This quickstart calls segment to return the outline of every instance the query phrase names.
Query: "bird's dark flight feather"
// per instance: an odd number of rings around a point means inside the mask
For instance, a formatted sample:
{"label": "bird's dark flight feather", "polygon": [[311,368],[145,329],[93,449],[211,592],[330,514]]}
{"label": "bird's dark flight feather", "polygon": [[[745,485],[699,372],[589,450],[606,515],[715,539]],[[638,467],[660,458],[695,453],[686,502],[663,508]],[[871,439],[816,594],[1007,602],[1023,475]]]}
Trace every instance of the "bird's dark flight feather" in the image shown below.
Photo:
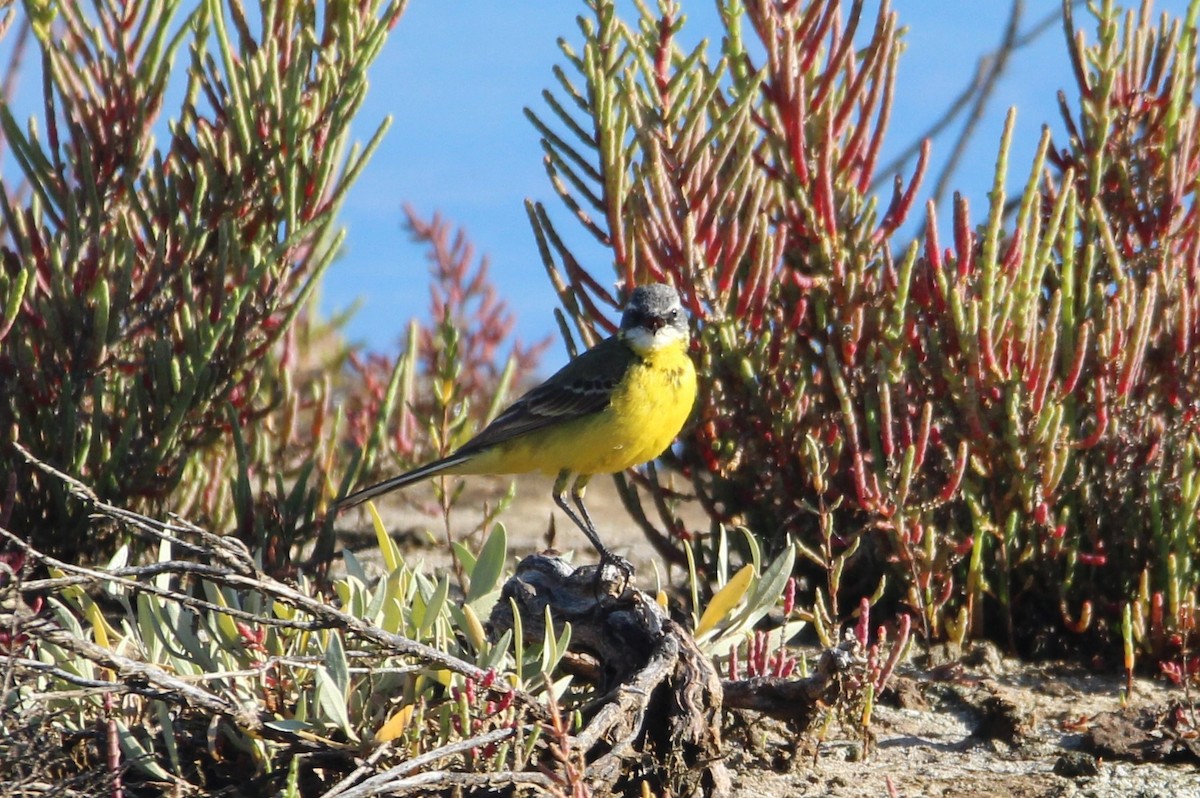
{"label": "bird's dark flight feather", "polygon": [[615,337],[610,337],[591,349],[582,353],[544,383],[528,392],[498,416],[457,453],[466,455],[477,453],[497,444],[562,422],[600,412],[607,407],[614,390],[637,356],[628,346]]}

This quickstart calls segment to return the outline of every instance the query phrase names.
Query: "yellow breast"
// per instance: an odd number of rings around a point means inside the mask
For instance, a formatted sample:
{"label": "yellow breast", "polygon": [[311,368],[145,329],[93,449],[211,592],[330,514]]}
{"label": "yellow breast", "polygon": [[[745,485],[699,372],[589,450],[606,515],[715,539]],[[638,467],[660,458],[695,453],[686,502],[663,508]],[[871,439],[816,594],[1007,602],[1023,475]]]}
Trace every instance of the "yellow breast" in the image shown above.
{"label": "yellow breast", "polygon": [[632,366],[613,396],[609,408],[590,419],[579,430],[575,446],[563,467],[577,474],[614,473],[653,460],[669,447],[679,433],[691,412],[696,396],[696,376],[693,364],[686,352],[686,342],[681,341],[644,354]]}

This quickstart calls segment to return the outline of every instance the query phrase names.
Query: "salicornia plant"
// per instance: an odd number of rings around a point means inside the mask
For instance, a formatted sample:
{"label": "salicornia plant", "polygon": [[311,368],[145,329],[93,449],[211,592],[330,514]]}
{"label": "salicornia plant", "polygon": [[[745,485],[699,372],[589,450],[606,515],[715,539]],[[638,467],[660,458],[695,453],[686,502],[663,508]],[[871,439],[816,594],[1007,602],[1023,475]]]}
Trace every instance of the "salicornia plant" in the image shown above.
{"label": "salicornia plant", "polygon": [[[1185,21],[1151,22],[1148,7],[1123,19],[1110,2],[1094,8],[1099,40],[1090,45],[1064,3],[1064,26],[1078,86],[1061,96],[1069,140],[1043,139],[1018,196],[1009,199],[1011,119],[1000,145],[988,207],[980,217],[956,196],[947,235],[932,204],[915,241],[897,233],[917,202],[930,148],[922,149],[913,176],[880,199],[869,192],[892,104],[899,55],[898,20],[885,2],[872,20],[859,2],[723,2],[719,45],[686,45],[681,3],[638,4],[632,20],[621,19],[612,2],[590,1],[579,48],[566,42],[547,112],[529,115],[543,137],[548,175],[570,216],[612,254],[611,276],[582,267],[546,207],[528,206],[547,267],[578,333],[586,340],[612,329],[613,285],[668,279],[681,287],[698,326],[694,356],[705,378],[694,424],[679,447],[625,491],[631,510],[664,555],[678,557],[683,539],[704,531],[685,528],[670,505],[682,492],[694,493],[715,523],[744,524],[772,551],[799,540],[816,619],[841,623],[866,595],[906,613],[926,640],[990,634],[1034,652],[1058,630],[1118,629],[1124,602],[1133,602],[1146,645],[1162,658],[1184,629],[1196,591],[1200,374],[1193,344],[1200,333],[1197,255],[1196,4]],[[661,521],[646,514],[648,495]]]}

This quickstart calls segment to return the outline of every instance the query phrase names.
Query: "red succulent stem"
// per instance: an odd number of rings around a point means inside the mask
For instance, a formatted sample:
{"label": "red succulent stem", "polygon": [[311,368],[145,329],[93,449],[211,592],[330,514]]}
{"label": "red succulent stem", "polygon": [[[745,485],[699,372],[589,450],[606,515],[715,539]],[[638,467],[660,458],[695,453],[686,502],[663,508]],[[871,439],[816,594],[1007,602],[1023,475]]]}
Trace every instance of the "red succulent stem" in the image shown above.
{"label": "red succulent stem", "polygon": [[1080,325],[1074,355],[1067,373],[1060,390],[1059,395],[1060,401],[1069,397],[1074,391],[1078,383],[1086,357],[1092,324],[1090,320],[1086,320]]}
{"label": "red succulent stem", "polygon": [[[897,175],[892,202],[882,221],[872,236],[872,243],[877,246],[889,238],[900,225],[907,219],[916,198],[916,193],[924,178],[928,165],[931,148],[930,140],[925,138],[922,142],[913,175],[906,189],[901,193],[901,179]],[[863,171],[863,177],[869,179],[873,170],[878,145],[873,141],[870,155]],[[876,126],[876,139],[882,141],[884,124]],[[889,94],[885,107],[891,99]]]}
{"label": "red succulent stem", "polygon": [[974,234],[970,231],[969,208],[969,202],[965,197],[956,194],[954,205],[954,229],[955,251],[958,268],[958,275],[961,279],[974,272],[975,260]]}
{"label": "red succulent stem", "polygon": [[[941,269],[942,265],[940,242],[938,236],[935,208],[932,201],[928,201],[926,208],[927,212],[925,239],[925,256],[931,272]],[[930,280],[936,285],[931,273]]]}
{"label": "red succulent stem", "polygon": [[859,617],[856,624],[855,631],[855,636],[858,643],[864,649],[868,648],[870,621],[870,612],[871,608],[869,599],[865,596],[860,599],[859,610]]}
{"label": "red succulent stem", "polygon": [[943,487],[938,499],[942,502],[949,502],[961,485],[965,472],[968,459],[969,448],[966,441],[962,441],[959,446],[952,477]]}
{"label": "red succulent stem", "polygon": [[918,429],[915,449],[914,466],[915,469],[920,469],[925,460],[929,441],[932,422],[932,403],[926,402],[923,407],[921,419]]}

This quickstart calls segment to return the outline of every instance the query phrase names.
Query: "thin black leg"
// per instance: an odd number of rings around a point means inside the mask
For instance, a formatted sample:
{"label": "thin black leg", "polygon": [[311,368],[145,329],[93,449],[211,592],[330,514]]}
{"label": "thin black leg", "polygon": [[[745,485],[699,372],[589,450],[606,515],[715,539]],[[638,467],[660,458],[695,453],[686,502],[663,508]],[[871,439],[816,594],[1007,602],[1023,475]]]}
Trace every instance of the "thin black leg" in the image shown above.
{"label": "thin black leg", "polygon": [[602,563],[610,563],[616,566],[625,576],[626,582],[633,575],[634,569],[631,563],[624,558],[614,554],[601,542],[592,520],[584,502],[584,497],[587,484],[590,479],[590,475],[581,475],[576,480],[572,489],[572,497],[579,512],[586,525],[583,529],[601,556]]}
{"label": "thin black leg", "polygon": [[570,472],[563,471],[558,474],[553,490],[555,502],[585,535],[600,555],[602,563],[609,563],[614,565],[625,574],[627,580],[635,572],[631,564],[623,558],[612,553],[601,541],[584,502],[584,494],[591,475],[581,475],[577,477],[571,489],[571,495],[577,510],[573,510],[567,501],[567,487],[571,476]]}
{"label": "thin black leg", "polygon": [[603,549],[594,530],[579,517],[567,501],[567,487],[571,472],[561,471],[557,478],[553,490],[555,503],[588,538],[591,543],[603,554]]}

